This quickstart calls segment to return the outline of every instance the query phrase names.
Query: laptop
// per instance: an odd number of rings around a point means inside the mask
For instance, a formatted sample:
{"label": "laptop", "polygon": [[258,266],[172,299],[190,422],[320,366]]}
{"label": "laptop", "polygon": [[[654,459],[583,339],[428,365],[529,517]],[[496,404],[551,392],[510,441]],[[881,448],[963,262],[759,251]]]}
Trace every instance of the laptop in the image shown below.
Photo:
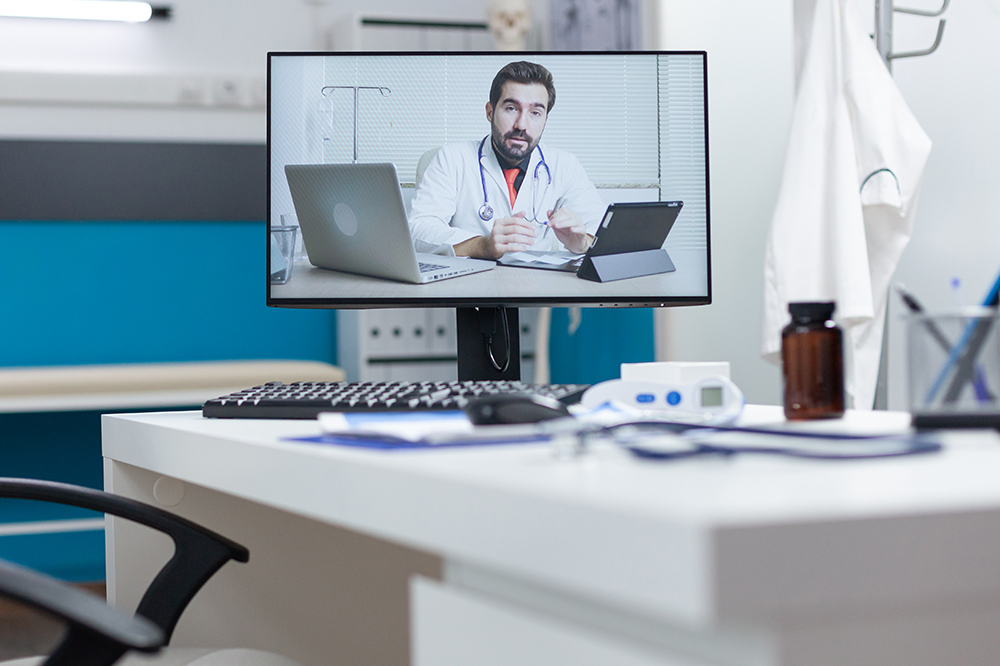
{"label": "laptop", "polygon": [[565,252],[552,252],[528,251],[505,254],[499,261],[502,265],[577,273],[588,257],[628,253],[658,249],[662,247],[683,206],[681,201],[618,203],[610,204],[595,235],[595,240],[586,254],[582,255]]}
{"label": "laptop", "polygon": [[495,267],[495,262],[467,258],[415,253],[395,168],[391,163],[286,165],[285,172],[307,255],[313,265],[327,269],[417,284],[423,284],[488,270]]}

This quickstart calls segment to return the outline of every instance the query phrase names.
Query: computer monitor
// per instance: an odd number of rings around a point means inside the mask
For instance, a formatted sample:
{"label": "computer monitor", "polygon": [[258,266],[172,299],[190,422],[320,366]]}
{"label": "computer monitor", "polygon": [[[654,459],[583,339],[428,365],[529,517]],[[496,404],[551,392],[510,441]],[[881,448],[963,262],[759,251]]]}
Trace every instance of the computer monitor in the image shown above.
{"label": "computer monitor", "polygon": [[[660,307],[711,303],[707,102],[707,57],[704,52],[440,53],[279,52],[268,55],[268,306],[317,308],[457,307],[460,378],[517,377],[515,345],[516,307],[575,305],[611,307]],[[308,260],[296,265],[287,283],[277,278],[292,259],[282,253],[279,226],[295,219]],[[505,339],[515,367],[497,365],[496,343]]]}

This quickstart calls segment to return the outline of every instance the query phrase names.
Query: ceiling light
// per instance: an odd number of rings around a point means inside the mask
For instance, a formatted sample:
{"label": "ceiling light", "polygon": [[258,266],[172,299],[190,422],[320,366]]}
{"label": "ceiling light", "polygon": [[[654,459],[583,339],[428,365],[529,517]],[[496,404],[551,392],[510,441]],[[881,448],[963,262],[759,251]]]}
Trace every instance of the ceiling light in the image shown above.
{"label": "ceiling light", "polygon": [[0,17],[67,19],[94,20],[132,22],[143,22],[153,18],[169,18],[170,7],[152,7],[149,3],[120,0],[0,0]]}

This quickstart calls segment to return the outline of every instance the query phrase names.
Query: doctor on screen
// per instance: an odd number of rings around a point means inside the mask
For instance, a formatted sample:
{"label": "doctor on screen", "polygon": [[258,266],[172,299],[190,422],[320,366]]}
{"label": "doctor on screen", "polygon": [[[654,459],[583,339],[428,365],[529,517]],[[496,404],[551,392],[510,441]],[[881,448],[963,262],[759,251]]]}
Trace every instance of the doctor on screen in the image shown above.
{"label": "doctor on screen", "polygon": [[439,150],[427,168],[412,200],[409,224],[414,242],[453,247],[456,255],[496,260],[508,252],[531,250],[585,252],[590,246],[606,207],[576,157],[566,152],[539,142],[556,96],[552,76],[546,68],[531,62],[512,62],[499,71],[493,81],[485,113],[492,133],[480,139],[447,145]]}

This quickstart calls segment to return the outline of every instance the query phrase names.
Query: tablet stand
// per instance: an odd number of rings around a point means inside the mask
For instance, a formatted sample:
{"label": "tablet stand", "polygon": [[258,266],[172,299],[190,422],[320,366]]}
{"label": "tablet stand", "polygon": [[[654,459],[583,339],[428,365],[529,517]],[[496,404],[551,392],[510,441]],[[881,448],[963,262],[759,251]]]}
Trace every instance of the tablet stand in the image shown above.
{"label": "tablet stand", "polygon": [[578,278],[599,282],[604,282],[669,272],[677,270],[666,251],[661,248],[655,249],[585,257],[577,274]]}

